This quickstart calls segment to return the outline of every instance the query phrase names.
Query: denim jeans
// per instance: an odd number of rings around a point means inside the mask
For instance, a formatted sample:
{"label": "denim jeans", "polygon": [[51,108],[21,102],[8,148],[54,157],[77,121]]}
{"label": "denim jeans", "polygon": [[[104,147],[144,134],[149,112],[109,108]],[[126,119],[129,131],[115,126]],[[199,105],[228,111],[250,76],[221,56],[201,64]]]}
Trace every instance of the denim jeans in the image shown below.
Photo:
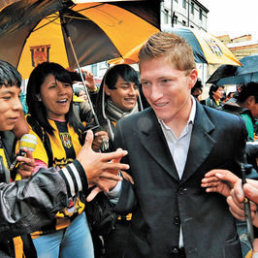
{"label": "denim jeans", "polygon": [[249,239],[248,240],[247,229],[246,223],[247,222],[243,221],[236,220],[237,229],[239,237],[241,244],[242,253],[242,257],[245,258],[247,254],[251,249],[251,245]]}
{"label": "denim jeans", "polygon": [[51,234],[43,235],[33,240],[39,258],[72,258],[94,258],[94,253],[92,240],[85,213],[84,211],[82,214],[75,218],[69,226],[65,229],[59,230]]}

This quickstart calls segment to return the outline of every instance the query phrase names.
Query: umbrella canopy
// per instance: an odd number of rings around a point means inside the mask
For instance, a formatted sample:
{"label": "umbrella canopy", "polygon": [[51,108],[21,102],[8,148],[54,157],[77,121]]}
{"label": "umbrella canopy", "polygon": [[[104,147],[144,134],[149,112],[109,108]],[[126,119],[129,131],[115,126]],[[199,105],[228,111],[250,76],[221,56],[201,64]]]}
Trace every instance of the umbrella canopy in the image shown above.
{"label": "umbrella canopy", "polygon": [[83,66],[115,58],[122,57],[138,46],[152,34],[159,31],[160,17],[160,1],[153,0],[141,1],[111,1],[95,2],[84,0],[80,0],[81,3],[75,4],[70,1],[52,0],[47,1],[25,0],[21,0],[16,3],[12,4],[5,8],[0,13],[0,59],[7,61],[16,66],[23,76],[23,78],[28,78],[31,71],[37,64],[46,61],[54,61],[66,67],[77,68],[74,52],[78,58],[79,65]]}
{"label": "umbrella canopy", "polygon": [[204,31],[196,30],[186,27],[180,28],[169,28],[164,30],[168,32],[174,33],[184,38],[188,43],[192,47],[196,63],[218,64],[222,64],[241,65],[239,61],[229,49],[222,42],[212,35]]}
{"label": "umbrella canopy", "polygon": [[242,66],[223,65],[218,68],[210,77],[207,82],[208,83],[213,83],[218,85],[231,84],[242,84],[250,82],[258,82],[258,55],[255,55],[251,56],[247,56],[239,60],[242,64]]}
{"label": "umbrella canopy", "polygon": [[144,42],[141,43],[134,48],[128,52],[122,57],[112,59],[107,62],[110,64],[134,64],[138,62],[138,54],[141,48],[146,41],[145,39]]}

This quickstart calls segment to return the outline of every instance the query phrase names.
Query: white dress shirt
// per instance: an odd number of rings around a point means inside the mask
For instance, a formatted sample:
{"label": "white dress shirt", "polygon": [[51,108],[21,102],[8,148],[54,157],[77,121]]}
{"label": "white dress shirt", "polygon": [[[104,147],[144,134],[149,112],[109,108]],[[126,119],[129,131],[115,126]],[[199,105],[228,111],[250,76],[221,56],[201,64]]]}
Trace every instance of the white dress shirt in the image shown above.
{"label": "white dress shirt", "polygon": [[[159,120],[163,132],[168,145],[175,164],[180,180],[182,177],[187,157],[191,136],[194,120],[196,112],[196,101],[191,95],[193,105],[191,109],[188,121],[180,136],[177,138],[172,129],[165,124],[162,120]],[[117,186],[112,190],[110,192],[106,193],[113,203],[116,204],[119,198],[121,190],[121,182],[118,182]],[[182,227],[180,227],[179,247],[183,247],[183,242]]]}
{"label": "white dress shirt", "polygon": [[[182,131],[179,137],[177,138],[172,129],[165,124],[162,120],[159,120],[163,132],[166,140],[169,147],[170,152],[173,158],[177,171],[180,180],[182,177],[186,162],[188,152],[190,143],[193,125],[196,112],[196,103],[195,99],[191,96],[193,105],[192,106],[187,124],[186,125]],[[179,247],[183,247],[183,242],[182,227],[180,227],[179,246]]]}

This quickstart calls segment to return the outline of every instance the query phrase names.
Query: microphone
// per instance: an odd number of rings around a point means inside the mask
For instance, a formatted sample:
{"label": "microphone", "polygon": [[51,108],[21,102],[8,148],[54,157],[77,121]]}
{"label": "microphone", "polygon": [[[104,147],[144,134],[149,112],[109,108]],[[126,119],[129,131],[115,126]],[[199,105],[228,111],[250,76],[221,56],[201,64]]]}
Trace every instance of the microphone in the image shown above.
{"label": "microphone", "polygon": [[27,149],[31,151],[32,152],[34,151],[37,143],[37,137],[31,134],[25,134],[21,137],[20,142],[19,153],[17,154],[15,159],[13,163],[10,166],[10,171],[11,171],[16,167],[19,162],[17,159],[18,156],[25,156],[26,154],[25,150],[23,149]]}

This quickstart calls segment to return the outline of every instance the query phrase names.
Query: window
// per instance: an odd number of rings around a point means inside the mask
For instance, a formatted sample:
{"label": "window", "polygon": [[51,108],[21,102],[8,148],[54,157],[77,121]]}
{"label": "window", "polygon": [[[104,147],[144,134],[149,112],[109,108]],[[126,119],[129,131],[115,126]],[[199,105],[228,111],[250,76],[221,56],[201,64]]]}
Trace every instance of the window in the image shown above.
{"label": "window", "polygon": [[191,14],[195,15],[194,14],[194,4],[195,3],[191,2]]}
{"label": "window", "polygon": [[97,77],[97,71],[98,71],[97,67],[98,69],[97,64],[93,64],[91,65],[92,73],[94,76],[95,77]]}
{"label": "window", "polygon": [[178,16],[174,15],[173,18],[173,24],[177,24],[178,22]]}
{"label": "window", "polygon": [[166,8],[164,11],[164,23],[167,24],[168,24],[169,18],[169,12]]}
{"label": "window", "polygon": [[187,9],[186,8],[186,0],[182,0],[182,4],[183,8]]}
{"label": "window", "polygon": [[199,12],[199,19],[202,20],[202,9],[200,9]]}

